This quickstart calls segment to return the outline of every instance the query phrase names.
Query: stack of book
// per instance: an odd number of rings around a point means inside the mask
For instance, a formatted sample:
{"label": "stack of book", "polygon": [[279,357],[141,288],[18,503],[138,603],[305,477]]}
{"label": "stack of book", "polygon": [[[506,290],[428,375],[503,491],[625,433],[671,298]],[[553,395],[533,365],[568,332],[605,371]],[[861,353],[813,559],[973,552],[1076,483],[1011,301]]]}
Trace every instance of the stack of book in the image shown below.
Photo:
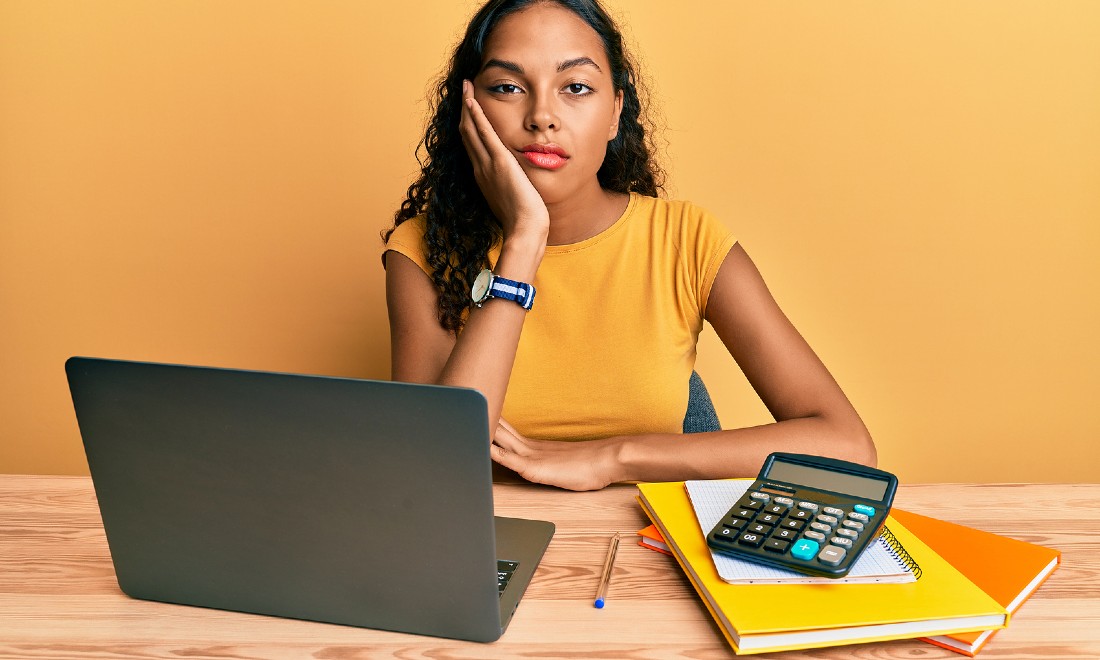
{"label": "stack of book", "polygon": [[973,657],[994,633],[1008,624],[1010,616],[1057,566],[1061,556],[1058,551],[896,509],[892,510],[882,537],[862,554],[847,577],[839,580],[804,576],[711,553],[704,535],[745,491],[752,479],[639,484],[640,503],[655,526],[641,532],[640,544],[675,556],[733,649],[740,654],[803,649],[885,640],[919,638]]}

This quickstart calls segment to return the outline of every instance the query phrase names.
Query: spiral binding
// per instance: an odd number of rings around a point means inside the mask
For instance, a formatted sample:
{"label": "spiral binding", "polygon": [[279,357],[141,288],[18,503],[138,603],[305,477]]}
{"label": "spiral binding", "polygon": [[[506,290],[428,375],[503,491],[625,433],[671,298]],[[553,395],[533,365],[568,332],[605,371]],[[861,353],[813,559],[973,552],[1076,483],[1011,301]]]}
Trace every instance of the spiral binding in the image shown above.
{"label": "spiral binding", "polygon": [[888,527],[884,525],[880,535],[892,556],[900,562],[914,574],[916,580],[922,576],[922,570],[919,565],[894,535]]}

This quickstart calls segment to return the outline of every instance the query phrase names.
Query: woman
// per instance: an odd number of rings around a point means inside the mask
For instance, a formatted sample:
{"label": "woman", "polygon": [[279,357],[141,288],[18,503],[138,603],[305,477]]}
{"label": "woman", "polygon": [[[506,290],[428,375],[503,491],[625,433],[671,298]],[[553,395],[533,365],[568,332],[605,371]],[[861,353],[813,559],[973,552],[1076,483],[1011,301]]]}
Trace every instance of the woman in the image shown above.
{"label": "woman", "polygon": [[[865,426],[830,374],[774,302],[755,266],[727,229],[709,213],[689,203],[657,199],[661,174],[652,159],[633,67],[623,49],[620,33],[596,0],[491,0],[474,16],[444,78],[424,143],[427,157],[386,238],[387,301],[390,314],[394,380],[474,387],[487,398],[494,460],[529,480],[575,490],[598,489],[612,482],[753,476],[772,450],[826,455],[874,465],[877,454]],[[710,322],[777,421],[766,426],[680,435],[702,321]]]}

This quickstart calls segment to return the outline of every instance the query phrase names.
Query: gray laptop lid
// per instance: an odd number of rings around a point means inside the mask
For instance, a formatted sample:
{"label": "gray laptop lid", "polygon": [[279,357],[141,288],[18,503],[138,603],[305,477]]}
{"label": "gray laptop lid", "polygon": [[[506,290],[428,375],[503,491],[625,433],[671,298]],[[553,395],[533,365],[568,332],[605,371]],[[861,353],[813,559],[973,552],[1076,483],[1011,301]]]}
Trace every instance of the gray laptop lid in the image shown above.
{"label": "gray laptop lid", "polygon": [[496,552],[486,402],[475,390],[400,383],[74,358],[66,364],[72,396],[119,584],[124,592],[137,598],[481,641],[498,639],[552,535],[553,525],[539,521],[507,521],[508,539],[499,539],[504,558],[519,561],[518,592],[497,597]]}

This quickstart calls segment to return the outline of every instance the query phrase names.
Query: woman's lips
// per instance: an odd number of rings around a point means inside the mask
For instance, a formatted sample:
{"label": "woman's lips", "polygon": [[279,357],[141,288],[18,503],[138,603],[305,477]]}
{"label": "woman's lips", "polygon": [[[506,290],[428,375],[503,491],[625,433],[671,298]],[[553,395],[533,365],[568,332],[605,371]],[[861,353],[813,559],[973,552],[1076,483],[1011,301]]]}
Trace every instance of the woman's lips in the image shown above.
{"label": "woman's lips", "polygon": [[568,159],[555,153],[546,153],[534,151],[523,151],[523,156],[530,162],[537,167],[553,170],[562,167]]}
{"label": "woman's lips", "polygon": [[567,153],[559,146],[555,144],[543,144],[535,143],[525,146],[520,150],[524,157],[531,163],[537,167],[550,170],[557,169],[563,166],[569,158]]}

